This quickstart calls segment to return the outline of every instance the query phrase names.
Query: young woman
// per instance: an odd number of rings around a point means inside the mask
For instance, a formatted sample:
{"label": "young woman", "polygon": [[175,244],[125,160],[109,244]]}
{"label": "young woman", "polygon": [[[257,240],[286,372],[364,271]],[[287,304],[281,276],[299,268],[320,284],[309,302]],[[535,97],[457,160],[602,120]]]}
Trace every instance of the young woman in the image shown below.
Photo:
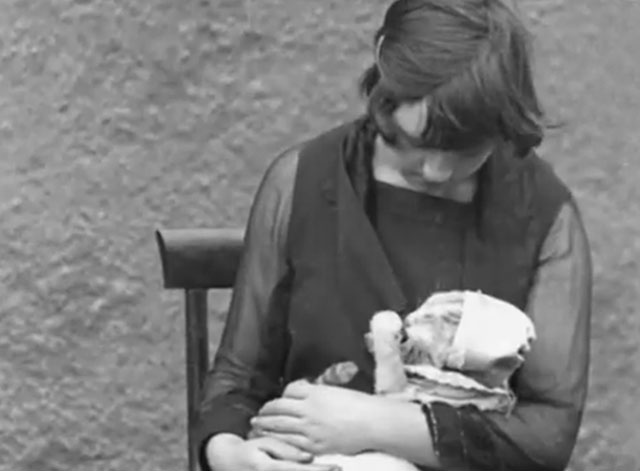
{"label": "young woman", "polygon": [[[566,186],[532,150],[543,138],[543,118],[531,77],[527,30],[505,0],[397,0],[390,6],[375,39],[375,64],[364,74],[361,85],[368,102],[367,114],[286,151],[272,163],[259,189],[250,216],[243,259],[225,329],[209,380],[200,424],[202,468],[218,471],[310,471],[328,468],[308,463],[314,454],[336,453],[351,454],[373,449],[402,457],[427,469],[560,471],[566,466],[575,443],[587,392],[591,279],[589,247],[576,204]],[[437,403],[426,406],[398,402],[371,394],[373,365],[363,339],[373,312],[386,309],[407,313],[436,292],[453,292],[436,298],[450,304],[463,290],[480,290],[525,312],[536,325],[537,339],[512,383],[519,402],[510,417]],[[315,385],[297,379],[316,376],[332,363],[348,360],[355,362],[361,370],[347,388]],[[245,439],[251,425],[264,432],[261,438]]]}

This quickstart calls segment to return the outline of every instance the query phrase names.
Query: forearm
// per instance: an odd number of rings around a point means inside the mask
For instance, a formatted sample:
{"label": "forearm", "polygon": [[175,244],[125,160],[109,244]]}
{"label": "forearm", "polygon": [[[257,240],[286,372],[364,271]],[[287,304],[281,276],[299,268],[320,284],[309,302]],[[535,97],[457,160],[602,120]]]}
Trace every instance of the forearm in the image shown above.
{"label": "forearm", "polygon": [[519,402],[510,417],[484,413],[488,425],[492,429],[497,452],[507,469],[529,469],[533,471],[553,471],[565,469],[575,444],[586,400],[588,383],[592,272],[589,245],[577,208],[573,202],[561,209],[541,250],[535,281],[531,289],[527,311],[536,326],[537,338],[526,358],[525,363],[514,379],[514,388]]}
{"label": "forearm", "polygon": [[370,423],[366,424],[367,440],[371,449],[404,458],[413,463],[438,470],[443,469],[436,455],[425,416],[420,405],[381,397],[374,396],[374,406],[372,410]]}
{"label": "forearm", "polygon": [[[443,404],[434,404],[425,412],[431,415],[432,427],[436,436],[432,436],[427,418],[420,405],[374,396],[368,422],[364,427],[366,448],[401,457],[415,464],[437,470],[460,469],[487,470],[502,469],[513,471],[524,469],[532,471],[558,471],[564,469],[575,439],[576,424],[579,418],[545,406],[523,405],[519,409],[526,409],[525,414],[515,413],[510,416],[492,420],[493,414],[485,414],[474,408],[457,409]],[[563,417],[564,430],[552,430],[543,426],[545,419],[551,424],[556,423],[559,415]],[[537,453],[531,453],[535,448],[546,457],[544,459]],[[549,444],[549,434],[555,435]]]}
{"label": "forearm", "polygon": [[200,448],[200,463],[204,470],[209,470],[204,453],[207,444],[212,436],[226,434],[245,437],[250,429],[249,421],[263,404],[280,393],[280,383],[281,369],[287,350],[285,317],[288,286],[283,282],[289,275],[285,254],[286,239],[291,199],[297,164],[297,154],[290,152],[278,157],[270,166],[263,178],[253,202],[245,236],[243,253],[236,280],[229,310],[212,369],[209,373],[196,425],[196,439]]}
{"label": "forearm", "polygon": [[492,414],[483,414],[487,431],[492,437],[496,451],[506,469],[511,470],[525,469],[533,471],[561,471],[565,469],[570,459],[577,437],[583,411],[579,405],[544,404],[540,403],[521,402],[510,417],[499,416]]}

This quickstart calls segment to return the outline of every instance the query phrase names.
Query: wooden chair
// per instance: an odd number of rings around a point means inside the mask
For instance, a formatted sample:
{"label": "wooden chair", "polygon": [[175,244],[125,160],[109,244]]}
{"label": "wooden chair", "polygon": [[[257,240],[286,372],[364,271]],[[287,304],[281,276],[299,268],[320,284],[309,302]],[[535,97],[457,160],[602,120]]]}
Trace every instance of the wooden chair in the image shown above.
{"label": "wooden chair", "polygon": [[168,229],[156,231],[156,240],[160,254],[165,289],[179,289],[184,291],[186,324],[185,329],[186,360],[188,450],[188,471],[197,471],[197,443],[195,443],[194,429],[202,397],[205,380],[209,365],[209,349],[207,292],[211,289],[229,289],[233,287],[243,248],[243,229]]}

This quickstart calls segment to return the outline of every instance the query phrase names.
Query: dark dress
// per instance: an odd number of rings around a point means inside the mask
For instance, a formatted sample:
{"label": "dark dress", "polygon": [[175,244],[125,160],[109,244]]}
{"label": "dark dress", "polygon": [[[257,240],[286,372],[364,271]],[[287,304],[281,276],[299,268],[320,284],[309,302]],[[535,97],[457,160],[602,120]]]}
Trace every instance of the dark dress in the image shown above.
{"label": "dark dress", "polygon": [[[440,441],[433,444],[442,461],[454,469],[561,470],[565,467],[576,440],[587,390],[591,269],[588,242],[575,204],[570,198],[558,209],[537,253],[537,261],[524,309],[536,325],[538,338],[515,384],[518,404],[513,414],[507,417],[470,410],[457,411],[437,404],[429,415],[430,426],[437,429]],[[313,340],[323,322],[334,322],[339,343],[362,344],[361,331],[344,327],[340,318],[293,320],[288,317],[294,278],[305,276],[305,266],[299,266],[294,274],[289,250],[290,226],[299,156],[297,149],[283,154],[271,165],[263,180],[253,205],[247,232],[246,247],[227,322],[207,385],[199,429],[203,445],[212,434],[227,432],[244,436],[249,430],[248,421],[263,403],[281,394],[285,369],[292,378],[315,374],[350,350],[322,341],[309,350],[308,358],[292,358],[292,337]],[[465,254],[461,233],[474,222],[475,204],[460,204],[376,182],[373,186],[374,201],[369,216],[374,233],[406,303],[403,307],[409,310],[434,292],[463,288],[463,266]],[[367,390],[367,377],[355,388]]]}

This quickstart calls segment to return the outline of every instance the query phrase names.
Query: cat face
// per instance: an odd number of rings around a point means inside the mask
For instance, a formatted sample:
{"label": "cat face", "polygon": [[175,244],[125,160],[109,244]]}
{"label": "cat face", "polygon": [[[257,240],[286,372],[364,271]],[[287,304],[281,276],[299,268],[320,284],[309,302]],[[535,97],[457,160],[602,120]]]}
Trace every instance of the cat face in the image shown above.
{"label": "cat face", "polygon": [[365,335],[365,341],[369,351],[374,354],[374,339],[377,346],[377,353],[397,351],[399,346],[402,361],[406,364],[419,365],[430,365],[440,368],[445,366],[451,353],[451,347],[461,316],[456,312],[431,305],[427,301],[417,309],[408,315],[402,320],[398,314],[392,311],[384,311],[376,313],[370,322],[370,332]]}
{"label": "cat face", "polygon": [[444,311],[439,312],[429,308],[425,304],[407,316],[404,321],[405,340],[401,346],[404,361],[408,364],[429,364],[441,368],[445,365],[461,316],[454,312]]}

